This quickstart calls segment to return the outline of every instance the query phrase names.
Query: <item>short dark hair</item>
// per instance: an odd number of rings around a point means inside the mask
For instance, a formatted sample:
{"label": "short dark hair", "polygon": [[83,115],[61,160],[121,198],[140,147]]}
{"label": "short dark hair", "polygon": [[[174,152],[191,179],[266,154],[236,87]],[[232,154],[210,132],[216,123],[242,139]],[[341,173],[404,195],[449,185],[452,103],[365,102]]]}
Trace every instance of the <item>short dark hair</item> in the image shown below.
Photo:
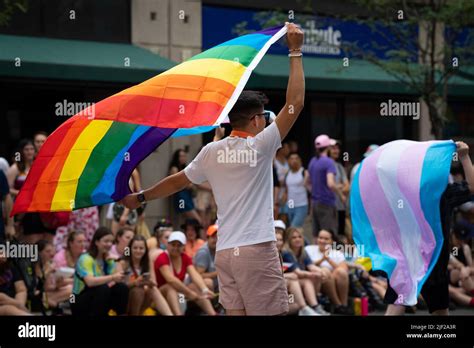
{"label": "short dark hair", "polygon": [[47,137],[49,136],[47,132],[43,131],[38,131],[34,133],[33,138],[33,139],[37,137],[35,136],[42,135]]}
{"label": "short dark hair", "polygon": [[316,150],[316,157],[319,158],[324,151],[328,149],[328,147],[322,147],[317,149]]}
{"label": "short dark hair", "polygon": [[246,126],[250,121],[251,114],[260,110],[268,102],[268,98],[266,97],[264,93],[256,91],[246,90],[241,93],[237,101],[232,109],[229,114],[229,118],[232,128],[242,128]]}

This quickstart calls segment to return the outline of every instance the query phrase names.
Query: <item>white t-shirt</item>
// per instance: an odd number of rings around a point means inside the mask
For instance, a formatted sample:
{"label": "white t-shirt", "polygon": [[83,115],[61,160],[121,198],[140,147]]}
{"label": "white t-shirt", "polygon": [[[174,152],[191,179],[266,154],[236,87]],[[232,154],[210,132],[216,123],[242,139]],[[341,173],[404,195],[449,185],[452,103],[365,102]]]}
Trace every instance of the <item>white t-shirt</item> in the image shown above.
{"label": "white t-shirt", "polygon": [[284,179],[289,170],[289,165],[286,159],[284,163],[282,163],[277,159],[275,157],[274,161],[274,165],[277,173],[278,178],[280,182],[283,182]]}
{"label": "white t-shirt", "polygon": [[225,249],[261,243],[276,240],[273,222],[273,183],[272,162],[276,151],[281,145],[281,137],[275,121],[256,136],[244,138],[236,137],[228,137],[216,142],[208,143],[184,170],[185,174],[190,181],[198,185],[207,180],[212,189],[217,206],[217,215],[219,223],[217,251]]}
{"label": "white t-shirt", "polygon": [[[304,185],[304,169],[302,166],[296,173],[290,170],[286,176],[285,182],[288,192],[288,196],[287,202],[290,207],[299,207],[308,205],[307,191]],[[292,204],[289,203],[292,202]]]}
{"label": "white t-shirt", "polygon": [[[305,250],[308,255],[311,259],[313,263],[320,260],[323,256],[323,252],[320,251],[319,246],[315,245],[309,245],[305,247]],[[341,264],[340,263],[345,261],[345,258],[343,253],[338,250],[331,249],[329,252],[329,258],[337,264]],[[318,266],[327,268],[333,271],[333,268],[331,264],[326,260],[325,260]]]}

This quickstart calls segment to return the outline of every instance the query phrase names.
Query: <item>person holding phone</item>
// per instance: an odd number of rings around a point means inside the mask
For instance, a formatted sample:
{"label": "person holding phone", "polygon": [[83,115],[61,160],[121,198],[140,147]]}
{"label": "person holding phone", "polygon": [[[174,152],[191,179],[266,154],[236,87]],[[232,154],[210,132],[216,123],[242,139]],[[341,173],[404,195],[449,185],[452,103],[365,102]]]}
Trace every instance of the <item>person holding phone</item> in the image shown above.
{"label": "person holding phone", "polygon": [[129,289],[129,296],[127,314],[134,316],[139,316],[153,303],[157,311],[161,314],[171,316],[173,314],[166,300],[162,294],[158,289],[156,285],[156,280],[153,273],[149,273],[152,267],[149,257],[146,239],[141,235],[137,235],[133,237],[128,246],[129,252],[118,263],[118,269],[123,271],[125,276],[125,282]]}
{"label": "person holding phone", "polygon": [[105,227],[100,227],[96,231],[90,244],[88,251],[80,256],[76,265],[74,278],[73,295],[71,299],[71,308],[73,316],[86,317],[102,317],[106,316],[111,308],[119,315],[123,315],[126,313],[128,300],[128,289],[127,284],[123,283],[124,275],[116,266],[116,262],[108,256],[113,243],[114,236],[111,230]]}

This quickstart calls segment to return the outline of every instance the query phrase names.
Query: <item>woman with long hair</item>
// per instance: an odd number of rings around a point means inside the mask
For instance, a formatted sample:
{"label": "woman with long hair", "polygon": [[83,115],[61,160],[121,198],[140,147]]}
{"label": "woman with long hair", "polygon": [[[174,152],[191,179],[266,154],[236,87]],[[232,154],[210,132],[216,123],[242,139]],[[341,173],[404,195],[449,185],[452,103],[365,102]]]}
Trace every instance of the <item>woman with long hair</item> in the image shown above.
{"label": "woman with long hair", "polygon": [[116,260],[120,259],[124,254],[129,245],[130,241],[132,240],[135,235],[135,231],[130,227],[126,226],[126,227],[119,230],[116,232],[114,243],[109,253],[110,257]]}
{"label": "woman with long hair", "polygon": [[99,227],[94,235],[87,252],[81,255],[76,265],[73,290],[74,300],[71,304],[72,314],[76,316],[85,317],[93,316],[102,317],[106,316],[111,308],[119,315],[123,315],[127,312],[128,294],[128,289],[127,285],[123,283],[124,275],[116,266],[115,261],[108,256],[113,243],[114,237],[112,231],[105,227]]}
{"label": "woman with long hair", "polygon": [[28,139],[24,139],[19,142],[18,149],[14,156],[13,155],[14,163],[10,167],[7,173],[7,177],[10,188],[10,193],[14,199],[18,194],[25,181],[34,160],[36,151],[32,140]]}
{"label": "woman with long hair", "polygon": [[[10,193],[13,199],[15,199],[26,180],[28,174],[35,158],[36,152],[33,141],[29,139],[23,139],[20,142],[16,152],[13,157],[14,162],[8,170],[7,175],[8,182],[10,189]],[[54,213],[25,213],[15,216],[17,232],[21,232],[21,238],[25,243],[34,244],[43,239],[52,241],[54,237],[55,229],[46,227],[45,218],[53,216]]]}
{"label": "woman with long hair", "polygon": [[328,315],[328,314],[317,301],[317,295],[321,288],[321,284],[326,280],[320,268],[312,264],[311,260],[306,253],[304,249],[304,240],[302,232],[299,228],[290,227],[286,230],[285,243],[282,253],[283,262],[289,263],[289,269],[296,274],[304,294],[306,300],[313,310],[322,315]]}
{"label": "woman with long hair", "polygon": [[146,239],[140,235],[135,235],[129,243],[129,252],[119,261],[118,266],[123,271],[126,276],[125,281],[129,288],[128,315],[132,315],[136,316],[140,315],[153,303],[158,312],[163,315],[173,315],[173,314],[167,302],[162,294],[157,288],[155,275],[149,258],[148,249],[146,243]]}
{"label": "woman with long hair", "polygon": [[[306,302],[300,282],[298,276],[295,272],[295,268],[291,268],[291,264],[285,263],[283,266],[284,276],[290,298],[293,297],[293,301],[289,300],[289,305],[290,313],[297,312],[301,316],[311,316],[322,315],[317,312]],[[277,241],[276,242],[277,248],[281,255],[283,249],[284,243],[284,238],[285,230],[281,228],[276,227],[275,229],[276,237]],[[311,306],[316,306],[317,304],[314,300]]]}
{"label": "woman with long hair", "polygon": [[34,265],[34,273],[36,278],[37,290],[37,295],[41,295],[40,301],[42,301],[45,308],[56,308],[59,303],[69,300],[72,290],[72,282],[65,281],[64,278],[56,276],[57,266],[53,263],[54,253],[54,247],[51,241],[41,240],[37,242],[39,256],[38,260]]}

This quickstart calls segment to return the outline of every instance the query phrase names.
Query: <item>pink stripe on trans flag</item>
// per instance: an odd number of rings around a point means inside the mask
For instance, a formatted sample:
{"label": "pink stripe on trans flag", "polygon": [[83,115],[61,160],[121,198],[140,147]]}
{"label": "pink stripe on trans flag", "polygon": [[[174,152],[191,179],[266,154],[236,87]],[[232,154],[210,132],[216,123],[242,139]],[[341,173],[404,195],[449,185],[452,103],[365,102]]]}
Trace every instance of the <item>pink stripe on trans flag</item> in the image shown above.
{"label": "pink stripe on trans flag", "polygon": [[[384,150],[384,145],[364,160],[359,176],[360,192],[362,203],[375,235],[380,251],[396,260],[396,265],[390,278],[390,286],[399,294],[410,294],[414,286],[412,278],[406,276],[410,274],[406,258],[402,251],[403,247],[401,239],[399,227],[383,189],[377,174],[377,163]],[[404,298],[399,298],[396,303],[402,303]]]}
{"label": "pink stripe on trans flag", "polygon": [[[412,146],[405,150],[404,154],[401,158],[399,164],[399,168],[409,168],[411,173],[407,173],[401,170],[397,170],[397,184],[400,190],[407,200],[411,208],[416,219],[416,222],[421,233],[419,244],[420,253],[423,260],[423,267],[422,274],[425,274],[430,264],[435,248],[436,242],[433,230],[425,218],[421,205],[420,186],[424,160],[427,150],[435,142],[414,142]],[[415,186],[419,189],[414,190]]]}

